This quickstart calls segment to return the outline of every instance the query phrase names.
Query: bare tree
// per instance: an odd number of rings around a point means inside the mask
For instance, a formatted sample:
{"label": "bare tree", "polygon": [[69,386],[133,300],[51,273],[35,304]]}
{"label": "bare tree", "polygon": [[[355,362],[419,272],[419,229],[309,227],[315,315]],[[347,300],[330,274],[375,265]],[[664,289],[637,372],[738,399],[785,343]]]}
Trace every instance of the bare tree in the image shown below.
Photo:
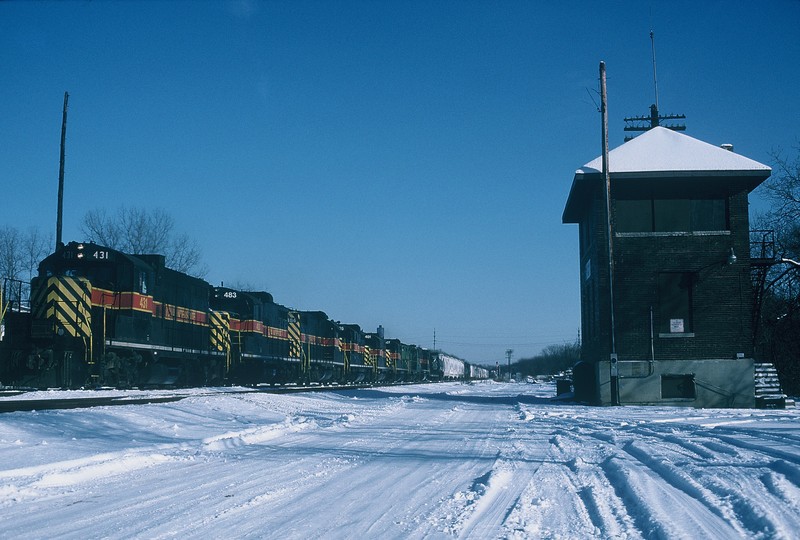
{"label": "bare tree", "polygon": [[[795,261],[800,257],[800,145],[797,146],[795,159],[785,158],[782,151],[775,151],[771,154],[775,164],[773,176],[766,185],[767,194],[772,203],[771,210],[759,221],[775,232],[775,255],[777,259],[790,262]],[[792,271],[781,270],[780,274],[796,278]],[[779,279],[773,275],[773,279]]]}
{"label": "bare tree", "polygon": [[776,365],[785,391],[792,393],[800,392],[800,293],[800,269],[793,265],[800,257],[800,146],[797,146],[794,159],[788,158],[780,151],[772,152],[774,174],[765,187],[772,203],[770,211],[759,220],[759,227],[771,229],[775,234],[775,260],[786,264],[775,264],[768,273],[761,276],[761,282],[755,285],[761,287],[762,301],[757,322],[756,344],[758,355]]}
{"label": "bare tree", "polygon": [[784,157],[784,153],[779,150],[772,152],[771,156],[775,163],[775,171],[766,187],[769,197],[773,203],[773,208],[769,214],[774,222],[782,224],[781,229],[793,229],[795,233],[800,225],[800,145],[795,149],[797,153],[794,159]]}
{"label": "bare tree", "polygon": [[30,228],[23,236],[22,248],[23,262],[23,269],[27,274],[27,282],[37,273],[39,263],[51,252],[53,244],[53,239],[52,235],[45,235],[37,228]]}
{"label": "bare tree", "polygon": [[11,279],[20,279],[22,261],[20,256],[21,248],[21,240],[19,230],[13,227],[7,226],[0,228],[0,277]]}
{"label": "bare tree", "polygon": [[176,236],[171,240],[172,267],[179,269],[184,268],[188,270],[181,270],[188,272],[191,270],[194,276],[201,277],[207,275],[207,267],[201,263],[201,253],[195,241],[189,238],[187,234],[183,233]]}
{"label": "bare tree", "polygon": [[17,280],[29,281],[36,272],[40,261],[49,253],[52,239],[45,236],[39,229],[31,228],[24,232],[14,227],[5,226],[0,229],[0,277]]}
{"label": "bare tree", "polygon": [[39,262],[49,253],[52,239],[43,234],[39,229],[31,228],[24,232],[14,227],[6,226],[0,228],[0,285],[5,288],[5,297],[7,301],[18,302],[25,302],[29,294],[30,281],[37,271]]}
{"label": "bare tree", "polygon": [[86,237],[99,244],[110,247],[117,247],[122,250],[122,243],[119,235],[121,228],[117,222],[109,218],[103,208],[99,210],[92,210],[86,213],[83,223],[80,225],[81,231]]}
{"label": "bare tree", "polygon": [[162,209],[149,210],[135,207],[120,207],[115,215],[108,215],[104,209],[88,211],[81,225],[81,232],[94,242],[117,250],[133,254],[164,254],[167,266],[179,271],[202,277],[208,270],[201,264],[201,252],[196,242],[187,235],[175,233],[175,220]]}

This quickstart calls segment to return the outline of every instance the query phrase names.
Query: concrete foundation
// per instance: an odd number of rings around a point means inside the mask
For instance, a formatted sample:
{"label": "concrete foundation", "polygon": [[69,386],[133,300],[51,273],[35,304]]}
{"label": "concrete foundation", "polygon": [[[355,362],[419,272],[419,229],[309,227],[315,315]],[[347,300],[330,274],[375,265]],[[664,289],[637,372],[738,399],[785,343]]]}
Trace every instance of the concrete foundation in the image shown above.
{"label": "concrete foundation", "polygon": [[[654,361],[618,361],[618,377],[619,401],[621,405],[665,405],[704,408],[754,408],[755,401],[754,361],[750,358],[737,359],[717,359]],[[611,367],[609,361],[597,362],[597,376],[600,404],[612,405],[611,384]]]}

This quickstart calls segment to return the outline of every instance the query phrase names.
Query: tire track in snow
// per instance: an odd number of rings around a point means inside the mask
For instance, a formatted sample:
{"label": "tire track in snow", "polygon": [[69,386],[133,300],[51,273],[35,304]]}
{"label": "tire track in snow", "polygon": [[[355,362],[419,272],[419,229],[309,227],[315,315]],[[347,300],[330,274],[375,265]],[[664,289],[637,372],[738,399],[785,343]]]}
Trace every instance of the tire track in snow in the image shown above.
{"label": "tire track in snow", "polygon": [[[682,501],[681,508],[693,510],[680,519],[688,523],[695,522],[697,530],[709,535],[729,531],[739,536],[749,536],[756,531],[746,529],[747,525],[737,518],[739,514],[727,498],[718,496],[706,486],[702,485],[682,468],[676,466],[659,454],[652,454],[653,445],[643,446],[640,441],[630,440],[624,444],[623,449],[639,463],[654,473],[655,477],[661,480],[664,493],[668,498],[678,503]],[[702,505],[711,515],[702,520],[695,518],[704,514],[697,509],[697,504]],[[661,518],[667,517],[668,511]]]}
{"label": "tire track in snow", "polygon": [[[595,463],[607,454],[607,445],[587,444],[583,430],[564,429],[559,421],[551,428],[549,458],[526,491],[513,517],[517,523],[510,520],[506,529],[514,528],[512,536],[548,537],[558,530],[570,530],[580,537],[615,537],[638,538],[638,531],[624,503],[619,499],[605,476]],[[555,503],[547,504],[551,499]]]}
{"label": "tire track in snow", "polygon": [[[348,412],[315,414],[292,404],[288,399],[279,403],[288,416],[282,422],[228,431],[180,443],[152,445],[62,462],[53,462],[33,468],[5,472],[24,482],[33,482],[38,478],[68,480],[72,485],[54,490],[57,482],[50,480],[49,494],[43,494],[44,485],[36,491],[29,489],[31,499],[73,500],[65,506],[88,502],[81,492],[101,493],[124,481],[126,492],[147,494],[122,501],[104,497],[93,502],[93,512],[71,515],[69,529],[62,529],[62,534],[75,535],[75,531],[89,531],[88,537],[103,529],[102,514],[116,515],[124,524],[126,515],[138,516],[128,522],[126,535],[146,534],[150,538],[178,536],[181,530],[200,535],[197,523],[230,522],[234,529],[248,530],[247,526],[240,523],[242,515],[250,515],[285,495],[295,486],[303,486],[349,466],[347,460],[329,459],[319,462],[313,457],[301,457],[272,471],[285,479],[280,490],[264,484],[263,465],[248,459],[250,455],[272,451],[268,448],[286,437],[306,437],[308,433],[323,429],[320,424],[335,428],[345,426],[355,418]],[[135,467],[137,456],[144,456],[156,450],[174,463],[164,475],[131,475],[145,466]],[[255,466],[254,474],[245,481],[226,488],[226,476],[234,473],[229,467]],[[367,417],[392,415],[403,403],[381,402],[378,406],[359,409]],[[199,509],[210,510],[216,520],[205,521],[206,511],[200,511],[200,519],[196,515]],[[20,503],[19,489],[8,495],[12,503]],[[57,476],[68,472],[72,477]],[[181,494],[175,498],[176,486]],[[262,404],[270,413],[272,408]],[[30,530],[36,530],[34,521]]]}
{"label": "tire track in snow", "polygon": [[[724,464],[739,453],[733,448],[727,448],[721,455],[704,445],[686,441],[698,428],[682,431],[672,426],[660,432],[632,424],[622,425],[618,422],[594,422],[549,416],[556,430],[553,442],[565,448],[570,441],[570,450],[584,458],[572,462],[574,476],[586,478],[587,449],[592,446],[591,440],[599,441],[605,448],[603,452],[594,451],[594,459],[605,455],[598,468],[614,489],[615,497],[621,503],[613,507],[603,507],[596,493],[609,500],[607,492],[596,488],[605,484],[602,480],[583,485],[577,479],[571,485],[593,524],[603,530],[603,536],[618,535],[631,520],[645,537],[654,536],[658,537],[691,536],[695,530],[710,534],[732,534],[739,536],[780,535],[787,528],[780,525],[781,518],[735,494],[717,491],[706,479],[707,473],[697,474],[702,480],[695,480],[695,466],[710,462]],[[668,525],[676,513],[672,507],[693,509],[678,519],[685,524],[677,528]],[[536,415],[529,411],[520,417],[529,420]],[[666,506],[657,501],[672,500],[675,504]],[[626,507],[630,512],[613,510]],[[658,457],[650,456],[656,448]],[[765,517],[756,520],[752,515]]]}
{"label": "tire track in snow", "polygon": [[[789,462],[796,466],[800,466],[800,454],[779,448],[772,447],[766,444],[764,440],[757,440],[747,433],[737,433],[735,437],[722,432],[715,434],[718,439],[734,447],[745,450],[755,452],[756,454],[768,456]],[[779,438],[766,435],[765,439],[780,442],[784,448],[800,448],[800,443],[793,438]]]}
{"label": "tire track in snow", "polygon": [[[339,452],[336,456],[329,456],[324,448],[313,449],[318,433],[329,429],[338,430],[346,429],[351,425],[366,424],[395,414],[406,406],[401,398],[366,410],[361,410],[358,415],[333,410],[318,414],[304,409],[303,419],[313,418],[308,423],[317,428],[309,432],[305,430],[290,430],[289,437],[279,443],[282,448],[293,447],[311,450],[298,455],[291,463],[280,464],[272,473],[282,479],[279,485],[267,484],[258,479],[248,482],[246,486],[239,485],[233,490],[225,504],[220,504],[218,509],[210,515],[189,523],[182,529],[181,534],[196,535],[210,527],[219,528],[221,523],[229,523],[229,530],[246,536],[255,534],[269,523],[271,514],[282,519],[292,512],[301,511],[304,518],[313,517],[314,504],[305,500],[309,494],[320,491],[322,485],[334,479],[348,476],[348,472],[363,465],[364,457],[356,451]],[[255,511],[263,514],[263,521],[256,521],[248,524],[246,518],[252,516]],[[174,531],[170,529],[152,538],[172,538]],[[261,442],[268,442],[273,438],[267,437]]]}
{"label": "tire track in snow", "polygon": [[12,470],[0,471],[0,508],[43,496],[47,493],[61,492],[74,489],[82,484],[108,481],[114,477],[180,460],[179,456],[171,455],[170,448],[147,448],[143,449],[130,449],[122,452],[106,453],[80,459],[70,460]]}
{"label": "tire track in snow", "polygon": [[[541,479],[537,477],[525,493],[515,512],[516,523],[507,524],[507,530],[516,526],[516,530],[511,531],[510,537],[553,537],[550,531],[571,530],[577,537],[630,538],[642,538],[642,530],[649,531],[649,526],[641,520],[642,512],[631,513],[631,505],[618,491],[617,486],[602,464],[618,453],[616,429],[620,428],[620,422],[606,422],[580,418],[568,410],[545,409],[538,414],[529,410],[520,415],[522,420],[535,421],[538,429],[546,430],[550,436],[550,461],[543,464]],[[570,521],[564,516],[571,514],[581,517]],[[549,504],[550,499],[556,501],[555,505]]]}
{"label": "tire track in snow", "polygon": [[[617,496],[608,480],[596,463],[588,463],[580,456],[569,460],[567,464],[573,475],[572,483],[591,520],[598,534],[603,537],[630,538],[638,535],[638,530],[634,527],[634,522],[622,500]],[[577,444],[584,442],[576,439]],[[558,448],[564,447],[562,442]]]}
{"label": "tire track in snow", "polygon": [[515,490],[512,489],[512,483],[519,480],[512,465],[499,459],[493,465],[491,469],[481,476],[474,479],[469,489],[458,493],[454,496],[454,500],[463,505],[467,517],[462,516],[463,521],[453,523],[452,529],[460,538],[484,538],[492,531],[496,530],[497,520],[492,514],[497,514],[498,509],[506,509],[512,506],[517,499]]}
{"label": "tire track in snow", "polygon": [[[797,466],[782,460],[775,461],[774,456],[795,456],[790,452],[751,443],[752,437],[749,433],[739,433],[737,438],[719,434],[719,428],[694,427],[682,428],[670,427],[665,434],[661,423],[652,428],[634,427],[629,432],[637,437],[625,443],[625,450],[654,470],[677,488],[705,503],[711,511],[743,531],[749,537],[792,538],[792,532],[798,525],[797,512],[785,512],[785,493],[796,491],[797,481],[791,487],[791,478],[800,478]],[[795,438],[767,434],[766,440],[777,440],[789,447]],[[782,494],[772,489],[773,485],[786,486]],[[781,463],[780,472],[772,470],[775,463]],[[689,450],[692,454],[685,454],[680,450]],[[689,442],[693,437],[698,442]]]}
{"label": "tire track in snow", "polygon": [[[754,447],[761,433],[733,423],[751,417],[734,411],[729,417],[692,411],[592,408],[524,402],[515,408],[513,398],[494,399],[487,393],[464,394],[464,400],[440,392],[427,398],[373,391],[365,398],[344,396],[259,398],[256,402],[232,406],[230,397],[215,401],[208,408],[172,406],[123,418],[124,425],[104,447],[122,451],[91,455],[96,421],[76,432],[93,434],[70,444],[70,431],[59,442],[70,454],[58,454],[53,443],[33,460],[63,456],[43,466],[14,468],[1,483],[27,490],[50,473],[86,470],[86,482],[51,476],[52,486],[37,485],[38,496],[11,501],[0,515],[0,525],[9,537],[124,538],[278,537],[283,538],[512,538],[692,538],[710,536],[713,524],[726,522],[725,537],[791,538],[800,527],[800,475],[792,436],[764,436],[766,452]],[[54,422],[36,431],[9,431],[5,441],[10,447],[17,438],[56,441],[64,426]],[[131,468],[97,479],[103,456],[127,456]],[[133,467],[149,453],[173,460],[139,468]],[[116,411],[102,424],[113,430]],[[84,462],[62,458],[90,454]],[[122,441],[127,433],[144,445]],[[139,437],[152,424],[151,437]],[[708,508],[719,503],[718,514]]]}
{"label": "tire track in snow", "polygon": [[[721,518],[743,537],[790,538],[792,529],[797,526],[797,519],[786,513],[774,495],[759,478],[759,470],[773,461],[772,455],[786,456],[787,452],[776,452],[772,449],[759,448],[737,439],[711,440],[719,435],[715,430],[693,427],[682,429],[673,426],[665,432],[658,428],[645,428],[636,426],[628,430],[624,437],[612,437],[619,444],[622,439],[628,439],[622,446],[624,450],[675,488],[705,505],[711,513]],[[699,439],[697,443],[687,441],[692,438]],[[605,433],[601,438],[611,440]],[[761,486],[760,490],[751,486]]]}
{"label": "tire track in snow", "polygon": [[[409,533],[426,537],[431,531],[426,528],[432,526],[437,531],[451,536],[483,538],[501,524],[508,507],[512,505],[518,492],[511,481],[516,482],[520,473],[511,456],[505,456],[500,442],[509,436],[507,424],[500,419],[507,415],[507,411],[476,407],[465,403],[452,407],[447,415],[440,416],[429,429],[437,430],[436,423],[444,427],[454,423],[459,424],[470,418],[469,424],[476,426],[490,426],[488,431],[473,430],[465,437],[461,448],[452,448],[456,451],[470,457],[458,465],[458,469],[478,471],[466,488],[439,499],[424,515],[407,514],[407,518],[416,525],[405,530]],[[453,475],[447,482],[452,485],[459,475]],[[486,470],[485,461],[491,461],[491,465]]]}
{"label": "tire track in snow", "polygon": [[553,408],[533,409],[517,403],[518,431],[522,434],[516,445],[523,447],[527,443],[534,447],[547,448],[541,455],[524,456],[536,462],[536,468],[529,467],[530,476],[522,478],[515,477],[513,481],[525,484],[504,518],[502,528],[507,538],[549,538],[561,536],[558,531],[569,530],[574,537],[605,537],[620,536],[638,538],[637,531],[623,504],[616,496],[605,478],[594,465],[585,466],[580,456],[586,457],[585,439],[582,429],[574,429],[559,415],[552,416]]}
{"label": "tire track in snow", "polygon": [[[226,524],[226,531],[244,536],[256,534],[286,520],[291,521],[298,530],[306,531],[317,530],[317,533],[304,532],[300,537],[296,532],[284,531],[290,537],[310,538],[327,536],[327,531],[346,526],[353,517],[349,512],[341,514],[344,524],[336,520],[324,526],[315,522],[314,508],[324,508],[332,503],[345,505],[357,514],[348,494],[364,493],[363,507],[367,508],[388,499],[370,497],[371,490],[399,471],[387,470],[383,476],[362,472],[373,464],[383,462],[401,446],[407,444],[407,423],[400,420],[408,404],[419,403],[419,399],[399,397],[387,400],[374,407],[362,408],[356,416],[334,406],[320,414],[304,409],[303,416],[315,419],[312,423],[326,427],[291,435],[277,444],[283,453],[289,448],[296,448],[300,451],[291,463],[284,463],[272,472],[281,480],[280,485],[270,485],[255,480],[235,491],[215,512],[198,520],[184,520],[190,524],[182,528],[182,534],[196,535],[209,528],[219,528]],[[379,439],[353,437],[349,443],[332,454],[326,443],[325,433],[331,428],[332,442],[340,439],[339,432],[370,432],[376,423],[380,425],[391,424],[389,432],[382,432]],[[331,492],[341,493],[342,497],[337,501],[319,501],[318,496]],[[173,537],[173,529],[153,537]],[[331,488],[341,483],[341,488]],[[260,517],[254,520],[254,514]]]}
{"label": "tire track in snow", "polygon": [[770,493],[784,504],[795,512],[795,515],[800,515],[800,474],[797,469],[789,465],[782,461],[776,461],[770,465],[770,470],[764,473],[760,478],[764,486]]}
{"label": "tire track in snow", "polygon": [[314,424],[301,418],[286,418],[283,424],[262,426],[236,431],[227,432],[192,443],[159,444],[127,449],[123,451],[99,454],[85,458],[56,462],[24,468],[0,471],[0,506],[40,496],[44,490],[62,488],[74,488],[79,485],[114,481],[115,477],[126,475],[139,470],[182,460],[187,456],[206,452],[229,451],[237,447],[263,443],[297,431],[312,428]]}
{"label": "tire track in snow", "polygon": [[[444,470],[435,463],[425,463],[424,469],[430,471],[420,478],[420,485],[429,491],[431,482],[438,485],[424,504],[415,503],[416,493],[407,501],[402,497],[404,506],[407,502],[412,503],[395,522],[403,533],[397,538],[422,538],[446,536],[465,538],[490,538],[499,530],[539,463],[526,456],[528,449],[517,443],[519,435],[513,420],[513,413],[506,404],[501,407],[472,403],[467,399],[428,419],[422,427],[422,432],[435,436],[439,430],[451,431],[455,425],[464,433],[461,444],[450,436],[446,436],[453,448],[440,450],[447,459],[439,464],[448,466]],[[384,524],[376,524],[367,534],[377,532]],[[412,439],[403,443],[404,447],[420,444]],[[463,477],[473,478],[468,482],[463,484]],[[451,486],[464,486],[451,492]],[[466,476],[470,470],[473,476]]]}

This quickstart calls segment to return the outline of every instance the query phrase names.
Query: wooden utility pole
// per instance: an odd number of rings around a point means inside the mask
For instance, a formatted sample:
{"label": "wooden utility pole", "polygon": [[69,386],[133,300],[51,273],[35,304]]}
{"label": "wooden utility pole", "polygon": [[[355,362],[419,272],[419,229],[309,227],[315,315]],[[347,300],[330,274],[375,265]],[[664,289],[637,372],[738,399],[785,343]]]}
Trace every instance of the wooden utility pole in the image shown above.
{"label": "wooden utility pole", "polygon": [[61,135],[60,156],[59,178],[58,195],[57,219],[56,242],[55,250],[57,251],[63,247],[62,236],[63,210],[64,173],[65,167],[65,153],[66,131],[68,103],[69,94],[65,91],[64,98]]}
{"label": "wooden utility pole", "polygon": [[610,370],[611,400],[613,405],[619,405],[619,395],[617,362],[618,358],[616,350],[614,306],[613,238],[610,214],[611,189],[609,163],[608,130],[608,121],[605,62],[600,61],[600,68],[602,131],[602,165],[605,188],[606,230],[607,234],[609,294],[610,326]]}

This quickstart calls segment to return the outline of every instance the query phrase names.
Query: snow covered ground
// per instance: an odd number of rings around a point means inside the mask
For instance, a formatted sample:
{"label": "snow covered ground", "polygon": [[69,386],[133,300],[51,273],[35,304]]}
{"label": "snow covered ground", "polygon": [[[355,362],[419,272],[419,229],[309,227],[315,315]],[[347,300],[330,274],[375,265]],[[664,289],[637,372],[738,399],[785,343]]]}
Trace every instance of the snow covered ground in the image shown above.
{"label": "snow covered ground", "polygon": [[16,412],[0,415],[0,537],[7,538],[537,538],[797,538],[800,530],[800,410],[705,410],[657,407],[594,408],[551,402],[552,385],[445,383],[329,393],[280,395],[228,392],[212,394],[198,392],[179,402],[57,411]]}

